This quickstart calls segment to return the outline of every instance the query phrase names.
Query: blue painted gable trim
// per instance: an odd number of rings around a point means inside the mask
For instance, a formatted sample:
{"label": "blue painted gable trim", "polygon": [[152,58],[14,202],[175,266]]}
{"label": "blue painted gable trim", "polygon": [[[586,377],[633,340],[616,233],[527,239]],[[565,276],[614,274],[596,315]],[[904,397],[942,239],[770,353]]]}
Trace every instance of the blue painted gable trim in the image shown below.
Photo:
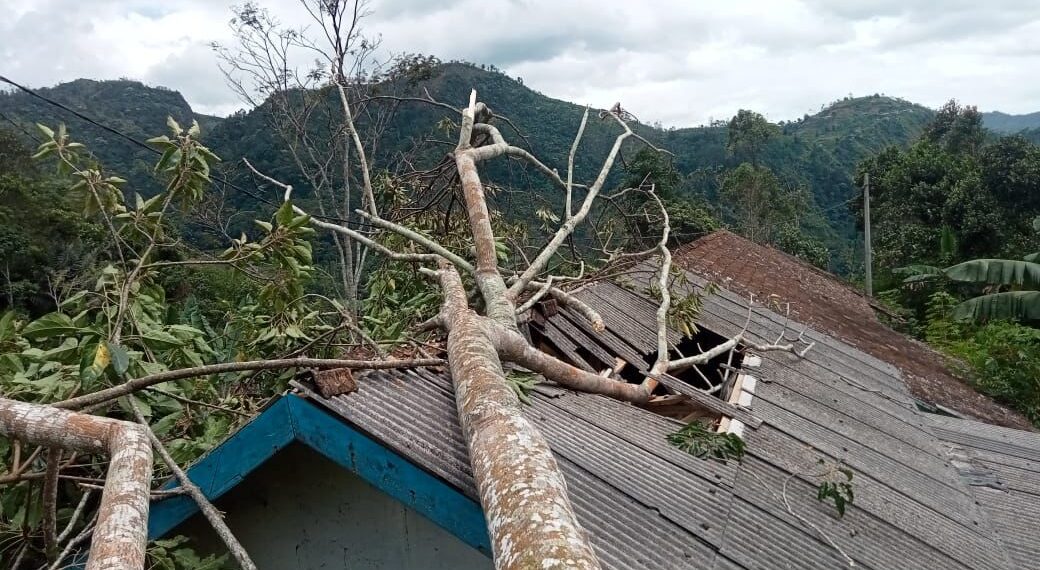
{"label": "blue painted gable trim", "polygon": [[[187,471],[190,478],[202,491],[208,499],[214,500],[233,488],[250,473],[279,451],[294,441],[296,433],[292,426],[289,401],[283,396],[241,428],[228,439],[212,450]],[[148,533],[149,540],[160,538],[199,510],[196,504],[189,496],[179,495],[151,503]],[[164,488],[177,487],[176,481],[170,481]]]}
{"label": "blue painted gable trim", "polygon": [[[328,412],[303,398],[291,394],[282,397],[190,468],[188,474],[210,500],[214,500],[231,489],[269,458],[294,441],[300,442],[357,475],[365,481],[425,516],[469,545],[490,556],[491,550],[482,511],[478,503]],[[186,496],[175,496],[152,504],[149,520],[149,540],[159,539],[199,510],[194,502]]]}

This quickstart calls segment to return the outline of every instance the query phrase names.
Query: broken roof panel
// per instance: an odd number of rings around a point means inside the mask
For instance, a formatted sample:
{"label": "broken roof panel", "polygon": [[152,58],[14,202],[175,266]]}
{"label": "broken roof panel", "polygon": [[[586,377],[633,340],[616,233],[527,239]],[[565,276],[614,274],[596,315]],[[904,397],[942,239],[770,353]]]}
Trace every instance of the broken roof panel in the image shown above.
{"label": "broken roof panel", "polygon": [[[960,459],[971,464],[971,472],[976,476],[965,478],[990,525],[996,532],[998,539],[1008,554],[1011,562],[1009,567],[1018,570],[1031,570],[1036,568],[1040,559],[1040,541],[1037,536],[1040,525],[1040,435],[974,421],[940,416],[929,416],[928,420],[936,434],[958,453]],[[991,473],[995,479],[976,477],[980,469]]]}
{"label": "broken roof panel", "polygon": [[924,344],[892,330],[878,320],[867,299],[855,289],[833,276],[776,249],[758,244],[725,230],[720,230],[681,247],[674,252],[674,264],[715,281],[725,288],[744,296],[751,294],[764,301],[772,295],[781,303],[791,303],[791,316],[831,337],[900,368],[903,378],[917,397],[996,423],[1024,429],[1032,429],[1027,419],[979,394],[948,370],[943,356]]}
{"label": "broken roof panel", "polygon": [[[790,353],[765,353],[752,373],[758,380],[748,412],[765,423],[744,430],[747,450],[743,463],[700,460],[673,448],[665,439],[682,424],[637,407],[596,395],[538,388],[525,412],[547,438],[565,474],[574,506],[606,568],[833,568],[847,565],[846,554],[862,567],[877,569],[944,567],[975,570],[1015,568],[997,531],[1021,535],[1028,521],[999,522],[1012,516],[997,499],[985,510],[976,505],[979,490],[970,489],[952,465],[923,413],[915,408],[896,368],[812,329],[805,334],[818,342],[801,360]],[[372,371],[361,376],[357,393],[326,399],[311,395],[327,408],[472,497],[476,497],[447,371]],[[598,333],[566,309],[545,324],[601,362],[619,356],[644,369],[655,348],[653,302],[628,289],[607,283],[590,286],[580,296],[602,313],[609,326],[623,330]],[[816,497],[821,459],[831,466],[842,461],[854,470],[855,502],[843,518]],[[725,291],[704,299],[701,322],[716,333],[728,337],[740,331],[748,314],[736,295]],[[785,317],[757,307],[747,332],[754,340],[773,342],[784,326]],[[1005,456],[1032,466],[1032,445],[1009,439],[1001,444],[1026,448]],[[1016,555],[1025,556],[1040,543],[1035,534],[1015,542]]]}

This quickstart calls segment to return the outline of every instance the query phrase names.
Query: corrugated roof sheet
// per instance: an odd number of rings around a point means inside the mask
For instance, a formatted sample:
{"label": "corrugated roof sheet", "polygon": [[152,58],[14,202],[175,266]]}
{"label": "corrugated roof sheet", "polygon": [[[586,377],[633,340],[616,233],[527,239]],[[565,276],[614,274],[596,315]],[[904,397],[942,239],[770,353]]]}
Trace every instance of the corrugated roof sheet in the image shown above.
{"label": "corrugated roof sheet", "polygon": [[726,230],[720,230],[689,243],[674,252],[674,262],[683,268],[716,280],[725,287],[743,295],[753,294],[762,299],[775,294],[780,301],[790,303],[793,317],[865,352],[893,363],[900,367],[913,392],[923,399],[996,423],[1031,430],[1027,418],[978,393],[950,372],[942,355],[926,345],[893,330],[878,320],[868,301],[860,292],[835,277],[805,262],[769,246],[758,244]]}
{"label": "corrugated roof sheet", "polygon": [[[971,570],[1025,568],[1020,561],[1039,552],[1033,516],[1016,516],[1005,497],[980,501],[980,489],[969,487],[952,464],[924,414],[918,411],[895,367],[811,329],[804,334],[818,344],[802,359],[788,353],[766,353],[753,373],[758,380],[749,412],[764,422],[744,431],[748,451],[742,463],[697,459],[672,447],[665,438],[683,425],[635,406],[599,396],[560,390],[537,390],[525,412],[547,438],[564,471],[575,508],[606,568],[717,568],[721,569],[832,568],[847,567],[846,554],[863,568],[947,568]],[[317,401],[468,495],[475,492],[447,371],[371,371],[361,377],[357,393]],[[599,334],[566,310],[545,325],[601,360],[618,355],[638,366],[655,348],[653,302],[615,284],[598,284],[583,291],[582,298],[598,309],[612,330]],[[1034,439],[1005,434],[956,433],[958,438],[977,444],[979,457],[1000,458],[1008,481],[1018,481],[1015,493],[1036,492],[1029,478],[1039,459]],[[816,497],[821,459],[831,464],[844,461],[854,472],[855,501],[843,518]],[[727,338],[742,329],[748,310],[737,295],[724,291],[704,299],[701,324]],[[786,322],[784,316],[756,308],[748,333],[756,341],[774,341]]]}
{"label": "corrugated roof sheet", "polygon": [[1002,488],[993,488],[988,480],[979,481],[968,478],[969,485],[989,524],[996,530],[998,539],[1009,554],[1012,569],[1021,570],[1033,570],[1040,567],[1040,465],[1040,435],[974,421],[931,415],[928,420],[939,437],[965,455],[973,465],[994,473]]}

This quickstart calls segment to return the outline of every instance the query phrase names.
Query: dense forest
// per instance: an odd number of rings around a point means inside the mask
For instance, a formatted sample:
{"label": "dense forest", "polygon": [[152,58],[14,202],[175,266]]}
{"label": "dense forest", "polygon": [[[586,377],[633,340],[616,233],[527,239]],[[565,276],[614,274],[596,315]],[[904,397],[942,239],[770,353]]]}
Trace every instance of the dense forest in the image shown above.
{"label": "dense forest", "polygon": [[[815,114],[779,124],[777,134],[765,141],[757,159],[774,174],[770,183],[786,193],[801,193],[802,207],[795,221],[799,233],[814,242],[813,250],[828,252],[806,256],[814,263],[851,277],[862,274],[861,248],[856,219],[846,206],[860,193],[852,178],[858,162],[892,145],[901,146],[915,140],[935,114],[930,109],[895,98],[877,95],[836,101]],[[167,114],[181,121],[198,119],[206,141],[225,161],[230,180],[246,180],[236,158],[248,155],[258,167],[293,182],[306,198],[307,187],[269,127],[269,110],[263,106],[222,119],[194,113],[178,92],[127,80],[111,81],[78,80],[39,92],[140,140],[163,128]],[[546,97],[503,73],[464,63],[440,64],[403,86],[387,86],[398,97],[420,97],[427,93],[439,101],[464,101],[469,86],[480,85],[489,105],[508,118],[535,146],[530,150],[561,165],[570,147],[573,126],[583,109],[578,105]],[[723,222],[738,228],[737,214],[718,205],[726,174],[748,158],[728,147],[728,120],[701,127],[664,129],[635,123],[635,131],[675,154],[670,161],[678,176],[673,195],[694,201]],[[8,126],[31,134],[32,124],[56,115],[97,153],[102,162],[151,193],[158,190],[149,175],[149,153],[24,93],[0,94],[0,113]],[[394,161],[430,135],[430,128],[450,114],[447,110],[398,100],[381,133],[388,142],[379,148],[376,163],[391,167]],[[584,152],[577,157],[576,172],[586,175],[595,167],[593,157],[606,153],[610,140],[609,129],[593,120],[585,134]],[[1033,115],[983,114],[984,125],[999,133],[1022,131],[1026,139],[1038,137]],[[527,178],[522,168],[500,167],[490,174],[505,186],[513,186]],[[261,208],[251,196],[232,196],[236,206]],[[795,240],[778,237],[767,241],[798,254],[797,248],[786,247]],[[530,204],[501,204],[521,218]],[[777,235],[792,235],[788,229]]]}
{"label": "dense forest", "polygon": [[[898,99],[878,95],[837,101],[818,113],[779,125],[775,135],[763,142],[754,162],[771,171],[776,187],[786,193],[800,193],[805,205],[796,222],[798,229],[828,252],[823,260],[817,255],[813,261],[844,274],[859,273],[856,225],[845,206],[858,192],[851,177],[858,161],[890,145],[904,145],[919,134],[934,112]],[[193,116],[200,121],[204,139],[225,161],[227,177],[239,181],[248,179],[236,159],[248,155],[257,167],[292,182],[306,199],[307,187],[269,124],[271,103],[222,119],[197,115],[177,92],[132,82],[79,80],[39,92],[140,140],[164,128],[167,114],[182,122]],[[471,86],[479,86],[489,106],[508,118],[532,145],[530,150],[558,169],[564,164],[583,107],[544,96],[503,73],[464,63],[436,64],[420,76],[389,81],[382,92],[400,97],[431,97],[442,102],[464,101]],[[726,174],[748,160],[748,155],[729,148],[728,120],[701,127],[662,129],[633,122],[634,131],[675,154],[669,161],[679,175],[673,194],[706,206],[714,216],[734,226],[736,214],[717,206]],[[33,123],[56,116],[96,152],[103,163],[152,193],[158,190],[148,175],[149,153],[24,93],[0,95],[0,117],[31,133]],[[431,132],[451,111],[419,103],[387,100],[393,111],[379,116],[384,142],[377,150],[376,164],[392,169],[397,159],[431,136]],[[596,166],[595,158],[606,153],[612,139],[609,126],[599,119],[590,121],[575,166],[577,175],[588,176]],[[489,175],[507,187],[530,179],[522,167],[495,166]],[[230,198],[239,206],[257,208],[256,200],[245,195]],[[517,204],[502,203],[503,208],[521,217],[529,202]],[[436,152],[425,158],[436,160]]]}
{"label": "dense forest", "polygon": [[[879,297],[895,311],[892,325],[925,340],[954,357],[953,363],[982,391],[1026,413],[1034,423],[1040,420],[1040,391],[1035,383],[1040,374],[1040,297],[1040,266],[1035,262],[1040,246],[1040,149],[1021,134],[997,136],[984,128],[984,117],[976,109],[951,102],[943,107],[909,148],[888,148],[860,163],[857,176],[861,184],[869,174],[872,195],[871,210]],[[853,204],[853,211],[862,212],[862,198]]]}

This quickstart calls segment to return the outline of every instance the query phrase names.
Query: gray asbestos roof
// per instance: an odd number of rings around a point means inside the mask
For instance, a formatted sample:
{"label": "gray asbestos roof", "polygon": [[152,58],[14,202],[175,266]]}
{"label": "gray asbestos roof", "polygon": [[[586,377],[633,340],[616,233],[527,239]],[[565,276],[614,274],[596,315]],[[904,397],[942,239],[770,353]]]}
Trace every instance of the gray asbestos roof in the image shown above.
{"label": "gray asbestos roof", "polygon": [[[665,439],[683,424],[634,406],[595,395],[581,394],[542,385],[525,411],[549,441],[567,478],[571,499],[606,568],[717,568],[721,569],[842,568],[853,558],[857,567],[876,569],[993,569],[1034,568],[1040,554],[1040,505],[1038,435],[952,420],[938,423],[917,410],[895,367],[823,335],[808,330],[806,337],[817,343],[803,360],[788,353],[764,353],[759,367],[747,371],[758,379],[746,413],[763,423],[743,430],[748,452],[740,463],[697,459],[672,447]],[[447,372],[425,370],[368,372],[355,393],[318,402],[471,497],[476,495]],[[581,295],[605,317],[609,331],[596,336],[579,317],[564,312],[550,319],[545,329],[556,343],[633,360],[654,352],[654,303],[612,283],[587,288]],[[855,502],[840,519],[832,505],[816,500],[820,460],[845,463],[854,471]],[[700,321],[704,327],[726,337],[738,333],[748,315],[745,301],[724,290],[705,299]],[[964,475],[959,455],[951,455],[950,442],[972,450],[981,462],[997,466],[1011,492],[972,485],[987,477]],[[757,308],[748,331],[755,342],[773,342],[785,324],[782,316]]]}
{"label": "gray asbestos roof", "polygon": [[975,498],[1008,554],[1011,563],[1008,568],[1032,570],[1040,566],[1040,540],[1037,536],[1040,529],[1040,434],[1026,432],[962,419],[933,416],[928,418],[933,430],[943,441],[943,445],[958,471],[971,486]]}

